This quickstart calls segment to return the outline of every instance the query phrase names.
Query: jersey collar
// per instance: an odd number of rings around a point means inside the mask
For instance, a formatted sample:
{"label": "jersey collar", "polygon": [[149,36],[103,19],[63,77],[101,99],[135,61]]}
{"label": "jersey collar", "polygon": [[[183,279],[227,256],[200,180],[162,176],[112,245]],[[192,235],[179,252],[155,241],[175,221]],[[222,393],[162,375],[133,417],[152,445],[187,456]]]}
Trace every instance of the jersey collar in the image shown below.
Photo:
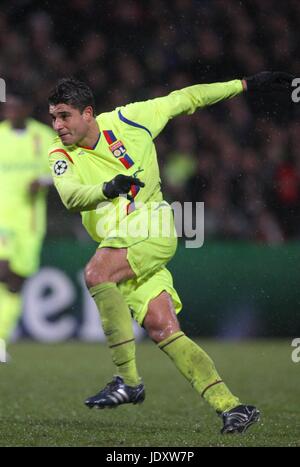
{"label": "jersey collar", "polygon": [[99,141],[101,136],[101,132],[99,130],[99,135],[95,144],[92,148],[92,146],[83,146],[77,145],[77,147],[84,149],[91,150],[95,150],[96,147]]}

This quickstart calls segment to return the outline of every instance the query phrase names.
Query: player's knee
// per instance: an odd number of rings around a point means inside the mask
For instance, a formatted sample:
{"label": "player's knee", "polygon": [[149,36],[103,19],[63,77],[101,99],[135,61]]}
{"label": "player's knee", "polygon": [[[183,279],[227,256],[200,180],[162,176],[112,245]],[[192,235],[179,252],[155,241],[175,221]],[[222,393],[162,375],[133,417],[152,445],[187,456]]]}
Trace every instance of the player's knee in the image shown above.
{"label": "player's knee", "polygon": [[152,340],[156,343],[158,343],[162,341],[163,339],[162,334],[163,336],[163,331],[162,329],[158,329],[154,327],[149,327],[147,330],[148,334],[151,339]]}
{"label": "player's knee", "polygon": [[180,325],[177,318],[171,298],[165,291],[149,303],[148,310],[143,323],[143,326],[146,330],[149,336],[154,342],[158,343],[168,338],[173,334],[180,331]]}
{"label": "player's knee", "polygon": [[157,343],[161,342],[169,337],[173,334],[181,330],[178,322],[174,324],[174,321],[169,321],[167,320],[163,322],[154,320],[148,320],[146,326],[144,326],[150,338],[156,343]]}
{"label": "player's knee", "polygon": [[168,338],[173,334],[176,332],[178,332],[178,329],[174,330],[175,329],[163,328],[157,328],[153,327],[148,330],[148,334],[151,339],[156,343],[159,343]]}
{"label": "player's knee", "polygon": [[107,271],[106,272],[104,268],[101,268],[101,264],[97,264],[97,268],[94,264],[88,263],[86,267],[84,272],[85,282],[88,288],[90,288],[105,282],[110,282],[110,276]]}

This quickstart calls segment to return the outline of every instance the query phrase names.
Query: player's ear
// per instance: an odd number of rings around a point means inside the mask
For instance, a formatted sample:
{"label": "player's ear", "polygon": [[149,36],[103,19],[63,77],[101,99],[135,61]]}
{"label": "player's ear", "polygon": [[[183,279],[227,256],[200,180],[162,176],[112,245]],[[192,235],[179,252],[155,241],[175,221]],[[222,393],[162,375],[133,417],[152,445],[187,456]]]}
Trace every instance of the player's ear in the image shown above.
{"label": "player's ear", "polygon": [[83,111],[83,118],[88,122],[92,119],[94,115],[93,108],[92,106],[87,106]]}

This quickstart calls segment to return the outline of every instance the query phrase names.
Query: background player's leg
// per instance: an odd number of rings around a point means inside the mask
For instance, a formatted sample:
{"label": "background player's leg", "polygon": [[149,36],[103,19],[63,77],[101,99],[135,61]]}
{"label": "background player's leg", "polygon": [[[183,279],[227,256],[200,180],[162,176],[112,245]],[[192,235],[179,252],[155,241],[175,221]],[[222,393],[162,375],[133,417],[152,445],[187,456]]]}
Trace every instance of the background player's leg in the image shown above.
{"label": "background player's leg", "polygon": [[0,339],[7,341],[9,338],[17,323],[21,313],[21,308],[22,304],[21,299],[21,289],[25,279],[9,270],[9,262],[5,261],[1,261],[0,264],[0,332]]}
{"label": "background player's leg", "polygon": [[149,335],[170,358],[178,369],[192,385],[198,393],[202,395],[213,408],[219,412],[224,412],[233,408],[240,404],[239,399],[232,394],[221,379],[216,370],[214,364],[208,355],[182,332],[179,325],[170,295],[165,290],[157,297],[149,302],[148,311],[144,320],[143,325]]}
{"label": "background player's leg", "polygon": [[128,307],[121,293],[117,287],[117,283],[127,280],[135,276],[127,260],[127,249],[99,248],[88,264],[85,271],[85,279],[90,292],[98,308],[101,318],[103,329],[112,353],[112,358],[117,370],[117,374],[121,376],[126,384],[130,386],[136,386],[140,381],[136,366],[135,351],[135,345],[131,315]]}

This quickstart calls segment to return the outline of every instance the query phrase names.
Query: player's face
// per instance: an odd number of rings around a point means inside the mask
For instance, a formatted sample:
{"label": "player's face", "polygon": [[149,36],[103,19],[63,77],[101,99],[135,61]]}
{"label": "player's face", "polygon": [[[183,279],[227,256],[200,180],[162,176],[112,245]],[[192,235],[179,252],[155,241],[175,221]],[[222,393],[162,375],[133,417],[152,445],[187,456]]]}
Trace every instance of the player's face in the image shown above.
{"label": "player's face", "polygon": [[50,105],[49,110],[52,120],[52,124],[54,129],[57,133],[63,144],[67,146],[76,144],[85,138],[88,132],[92,114],[92,110],[89,106],[81,113],[78,109],[66,104],[59,104],[55,105]]}

